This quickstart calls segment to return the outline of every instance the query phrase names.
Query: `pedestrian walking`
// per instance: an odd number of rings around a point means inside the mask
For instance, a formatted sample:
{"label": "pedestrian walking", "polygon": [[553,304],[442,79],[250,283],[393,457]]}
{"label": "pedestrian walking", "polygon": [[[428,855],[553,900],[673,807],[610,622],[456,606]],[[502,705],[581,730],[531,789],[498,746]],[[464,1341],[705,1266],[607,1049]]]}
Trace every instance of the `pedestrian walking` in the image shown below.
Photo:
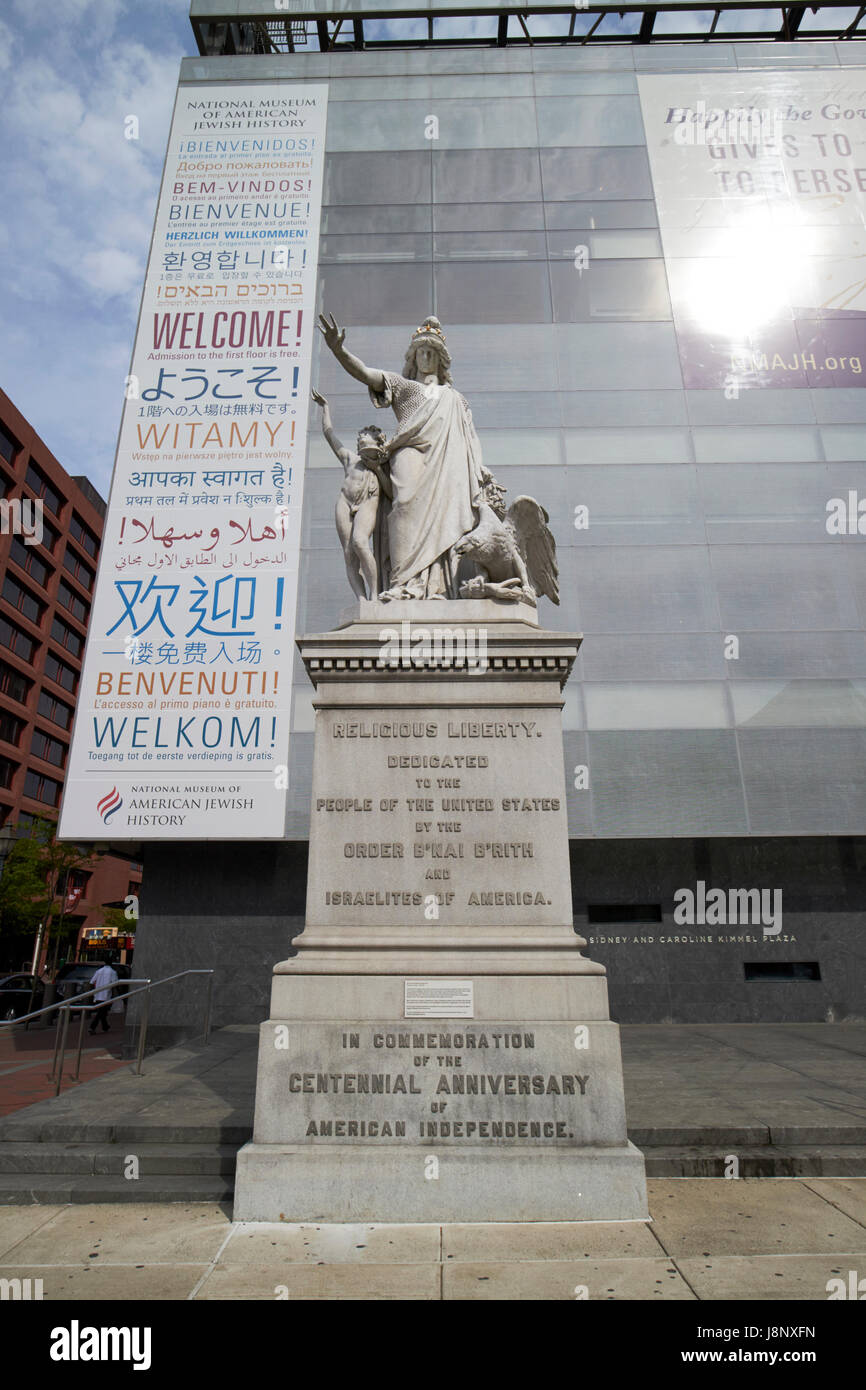
{"label": "pedestrian walking", "polygon": [[93,976],[91,982],[91,987],[97,989],[94,998],[95,1010],[89,1028],[89,1035],[94,1035],[100,1022],[103,1033],[110,1031],[108,1020],[108,1014],[111,1008],[113,999],[113,991],[111,987],[119,978],[107,958]]}

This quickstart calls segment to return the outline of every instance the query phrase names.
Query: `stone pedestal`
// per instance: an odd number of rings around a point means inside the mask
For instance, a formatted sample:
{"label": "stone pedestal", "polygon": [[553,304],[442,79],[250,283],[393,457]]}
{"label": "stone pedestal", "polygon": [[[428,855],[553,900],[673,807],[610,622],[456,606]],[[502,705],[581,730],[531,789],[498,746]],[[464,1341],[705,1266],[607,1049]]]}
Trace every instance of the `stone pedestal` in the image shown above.
{"label": "stone pedestal", "polygon": [[270,1019],[261,1026],[254,1137],[238,1156],[234,1218],[244,1220],[409,1222],[646,1219],[644,1159],[627,1140],[618,1027],[609,1021],[605,969],[582,955],[572,921],[561,725],[562,694],[581,638],[539,629],[533,607],[486,601],[360,603],[334,632],[299,639],[302,658],[316,689],[316,727],[306,924],[294,957],[275,966]]}

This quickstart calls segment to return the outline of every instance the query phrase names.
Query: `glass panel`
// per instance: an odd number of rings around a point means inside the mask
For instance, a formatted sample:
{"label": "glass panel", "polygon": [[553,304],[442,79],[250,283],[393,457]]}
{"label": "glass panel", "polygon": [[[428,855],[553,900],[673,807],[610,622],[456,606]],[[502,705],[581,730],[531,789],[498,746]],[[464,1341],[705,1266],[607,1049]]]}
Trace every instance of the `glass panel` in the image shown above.
{"label": "glass panel", "polygon": [[[574,465],[612,464],[691,463],[691,448],[688,430],[667,428],[613,428],[570,430],[565,434],[566,458],[568,463]],[[631,480],[624,475],[623,482],[626,487],[631,487]],[[626,410],[630,402],[626,396],[622,404]],[[616,414],[611,411],[610,418],[616,418]]]}
{"label": "glass panel", "polygon": [[861,834],[866,820],[866,733],[853,729],[741,729],[738,734],[752,834]]}
{"label": "glass panel", "polygon": [[496,474],[507,468],[522,468],[555,467],[561,465],[561,449],[559,432],[551,431],[494,430],[478,431],[485,463]]}
{"label": "glass panel", "polygon": [[539,155],[537,149],[508,149],[495,152],[469,149],[457,151],[433,151],[434,201],[438,203],[467,202],[471,203],[527,201],[540,202],[542,197]]}
{"label": "glass panel", "polygon": [[328,235],[321,238],[319,249],[319,264],[336,263],[415,261],[430,261],[432,249],[432,236],[428,233],[417,235],[399,235],[393,234],[386,236],[357,234],[336,236]]}
{"label": "glass panel", "polygon": [[325,159],[323,203],[328,204],[361,205],[430,203],[431,197],[431,156],[428,150],[414,152],[357,152],[350,154],[331,154]]}
{"label": "glass panel", "polygon": [[502,203],[456,203],[452,204],[436,203],[433,209],[434,226],[438,232],[540,230],[544,229],[544,212],[542,203],[518,202],[513,205]]}
{"label": "glass panel", "polygon": [[438,313],[443,322],[484,323],[545,322],[551,319],[550,295],[547,263],[532,262],[523,264],[502,264],[483,262],[451,263],[437,262],[434,267]]}
{"label": "glass panel", "polygon": [[634,634],[594,634],[584,639],[579,656],[582,678],[595,681],[632,680],[693,680],[725,677],[730,663],[724,660],[721,635],[717,633],[692,633]]}
{"label": "glass panel", "polygon": [[866,727],[866,683],[851,681],[805,680],[765,682],[752,680],[732,683],[731,690],[737,726],[763,726],[782,727],[827,726],[832,727],[851,726]]}
{"label": "glass panel", "polygon": [[749,429],[736,427],[726,428],[695,428],[693,434],[696,458],[701,463],[747,462],[751,463],[809,461],[822,458],[817,429],[794,426],[766,426]]}
{"label": "glass panel", "polygon": [[720,683],[657,682],[600,685],[584,684],[588,729],[657,729],[724,728],[730,724],[724,686]]}
{"label": "glass panel", "polygon": [[618,324],[557,324],[554,333],[559,363],[560,383],[564,390],[608,390],[619,387],[674,388],[681,386],[681,375],[675,336],[672,325],[666,323]]}
{"label": "glass panel", "polygon": [[846,425],[824,426],[820,431],[826,458],[832,460],[852,460],[863,461],[866,457],[866,426]]}
{"label": "glass panel", "polygon": [[575,556],[577,589],[584,631],[589,634],[597,632],[714,631],[719,627],[708,552],[705,547],[637,548],[612,546],[608,548],[572,549],[565,553]]}
{"label": "glass panel", "polygon": [[[435,112],[431,113],[431,99],[401,101],[398,107],[393,103],[329,101],[327,135],[327,152],[397,150],[425,150],[431,143],[429,117],[434,114],[438,122],[436,141],[438,150],[465,149],[473,151],[506,148],[537,147],[535,106],[531,98],[515,97],[481,100],[443,99],[438,93],[435,100]],[[609,99],[631,102],[632,98]]]}
{"label": "glass panel", "polygon": [[738,660],[726,662],[732,681],[763,677],[796,678],[814,677],[825,678],[866,677],[866,635],[862,632],[791,632],[782,633],[764,632],[742,635]]}
{"label": "glass panel", "polygon": [[493,232],[483,231],[455,233],[434,233],[434,255],[440,259],[472,259],[487,258],[501,262],[507,258],[517,260],[533,259],[547,261],[547,243],[544,231]]}
{"label": "glass panel", "polygon": [[725,835],[746,833],[747,825],[733,730],[707,730],[684,732],[658,730],[641,732],[615,731],[588,734],[595,834],[616,837],[639,835]]}
{"label": "glass panel", "polygon": [[[699,503],[695,468],[680,465],[660,466],[608,466],[601,467],[587,466],[569,469],[566,474],[568,521],[559,543],[579,546],[634,545],[695,545],[704,541],[703,519]],[[575,505],[588,508],[588,527],[576,527]]]}
{"label": "glass panel", "polygon": [[382,234],[398,234],[428,231],[432,228],[432,212],[429,203],[414,205],[325,207],[322,212],[321,231],[325,233],[337,235]]}
{"label": "glass panel", "polygon": [[545,200],[588,199],[651,199],[653,194],[646,149],[634,147],[620,148],[555,148],[541,150],[541,164]]}
{"label": "glass panel", "polygon": [[536,100],[539,142],[543,146],[617,146],[644,145],[644,135],[638,96],[602,96],[582,95],[578,101],[568,96],[538,96]]}
{"label": "glass panel", "polygon": [[[654,202],[650,201],[623,201],[602,202],[580,201],[565,202],[549,201],[545,204],[546,224],[550,230],[580,228],[594,229],[641,228],[657,228],[657,219]],[[546,188],[549,197],[552,190]]]}
{"label": "glass panel", "polygon": [[699,468],[700,486],[707,523],[707,535],[712,543],[775,541],[834,542],[827,529],[829,499],[836,498],[845,509],[847,521],[848,488],[857,488],[866,497],[866,465],[765,464],[758,469],[751,465],[714,464]]}
{"label": "glass panel", "polygon": [[859,628],[861,624],[843,553],[838,546],[796,546],[771,545],[765,548],[741,545],[713,547],[712,558],[723,631],[737,633],[762,630]]}
{"label": "glass panel", "polygon": [[775,424],[814,424],[813,402],[809,398],[812,393],[804,389],[777,389],[762,387],[761,389],[740,391],[736,399],[727,399],[723,390],[691,390],[686,395],[691,423],[696,426],[735,426]]}
{"label": "glass panel", "polygon": [[417,323],[428,310],[425,306],[433,302],[430,267],[416,264],[398,264],[392,265],[370,264],[365,266],[362,274],[352,265],[327,265],[320,267],[318,293],[318,313],[327,310],[333,313],[343,325],[359,325],[375,323],[406,324]]}
{"label": "glass panel", "polygon": [[[560,392],[563,424],[570,426],[607,426],[612,421],[628,419],[631,425],[675,425],[686,422],[685,395],[681,390],[662,390],[644,391],[635,389],[618,391],[595,389]],[[675,461],[677,456],[662,460],[651,454],[652,461]],[[691,459],[691,450],[689,441],[687,458]]]}
{"label": "glass panel", "polygon": [[670,319],[671,312],[663,261],[608,261],[600,260],[591,262],[588,268],[582,271],[577,269],[574,263],[552,262],[550,269],[555,318],[561,322],[579,322],[598,319],[639,320]]}
{"label": "glass panel", "polygon": [[[861,388],[839,388],[835,389],[813,389],[809,391],[817,421],[839,424],[844,422],[857,423],[866,422],[866,391]],[[778,394],[791,395],[790,391]],[[798,391],[795,395],[806,394]]]}
{"label": "glass panel", "polygon": [[578,72],[538,73],[535,78],[535,94],[540,97],[553,96],[583,96],[592,94],[611,95],[625,95],[637,93],[636,79],[633,73],[623,72]]}
{"label": "glass panel", "polygon": [[636,229],[632,230],[615,230],[593,232],[589,239],[590,254],[593,259],[620,259],[629,258],[660,257],[662,253],[658,232],[653,229]]}

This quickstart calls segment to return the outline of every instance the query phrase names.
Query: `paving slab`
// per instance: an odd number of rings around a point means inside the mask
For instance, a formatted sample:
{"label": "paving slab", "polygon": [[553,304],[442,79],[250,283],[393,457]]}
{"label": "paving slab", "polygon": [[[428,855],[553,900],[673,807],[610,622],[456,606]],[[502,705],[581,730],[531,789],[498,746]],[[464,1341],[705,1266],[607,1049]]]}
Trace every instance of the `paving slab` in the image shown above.
{"label": "paving slab", "polygon": [[630,1259],[497,1262],[455,1262],[443,1268],[443,1298],[447,1300],[594,1301],[607,1300],[694,1300],[695,1296],[670,1260],[659,1258]]}
{"label": "paving slab", "polygon": [[864,1227],[830,1204],[802,1180],[765,1178],[761,1179],[654,1179],[647,1182],[654,1235],[668,1254],[679,1260],[698,1256],[829,1253],[864,1250]]}
{"label": "paving slab", "polygon": [[63,1209],[59,1206],[28,1206],[0,1207],[0,1259],[8,1251],[12,1250],[26,1237],[31,1235],[41,1227],[46,1224]]}
{"label": "paving slab", "polygon": [[368,1265],[348,1263],[314,1266],[278,1264],[266,1265],[224,1265],[220,1263],[209,1272],[195,1296],[195,1301],[228,1300],[278,1300],[282,1298],[291,1301],[333,1300],[366,1301],[393,1300],[438,1300],[440,1296],[440,1268],[438,1264]]}
{"label": "paving slab", "polygon": [[66,1207],[24,1238],[0,1259],[0,1267],[14,1258],[16,1263],[51,1265],[117,1264],[197,1262],[213,1260],[230,1231],[231,1221],[219,1206],[203,1203],[187,1205],[111,1205]]}
{"label": "paving slab", "polygon": [[220,1266],[285,1265],[354,1264],[375,1265],[439,1263],[441,1238],[439,1225],[369,1225],[355,1224],[333,1225],[254,1223],[238,1223],[220,1254]]}
{"label": "paving slab", "polygon": [[808,1179],[805,1184],[815,1193],[866,1228],[866,1178],[850,1177],[852,1178],[830,1178]]}
{"label": "paving slab", "polygon": [[[850,1265],[847,1259],[823,1255],[753,1256],[677,1259],[677,1266],[700,1300],[728,1300],[749,1301],[790,1300],[826,1301],[828,1297],[828,1280],[842,1278],[847,1284]],[[767,1326],[767,1314],[756,1314],[747,1320],[757,1326]],[[866,1266],[866,1241],[857,1268],[862,1271]],[[771,1317],[771,1323],[790,1320]],[[808,1314],[803,1313],[803,1321],[809,1323]]]}
{"label": "paving slab", "polygon": [[642,1222],[603,1223],[502,1223],[452,1224],[442,1227],[442,1255],[444,1262],[465,1262],[572,1261],[581,1259],[650,1257],[657,1258],[662,1253],[647,1224]]}
{"label": "paving slab", "polygon": [[90,1265],[21,1265],[2,1268],[2,1278],[42,1279],[42,1302],[68,1301],[78,1303],[85,1301],[182,1301],[187,1299],[211,1266],[207,1264],[179,1263],[175,1264],[112,1265],[101,1268]]}

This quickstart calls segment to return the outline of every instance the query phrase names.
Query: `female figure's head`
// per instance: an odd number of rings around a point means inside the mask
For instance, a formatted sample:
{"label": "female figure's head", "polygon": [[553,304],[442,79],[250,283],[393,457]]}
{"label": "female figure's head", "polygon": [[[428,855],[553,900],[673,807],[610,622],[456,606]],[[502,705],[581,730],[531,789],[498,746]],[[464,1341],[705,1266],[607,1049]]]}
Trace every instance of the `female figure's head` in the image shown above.
{"label": "female figure's head", "polygon": [[438,318],[430,316],[418,328],[412,338],[407,352],[404,367],[404,376],[412,381],[436,373],[440,384],[451,384],[450,364],[451,360]]}

